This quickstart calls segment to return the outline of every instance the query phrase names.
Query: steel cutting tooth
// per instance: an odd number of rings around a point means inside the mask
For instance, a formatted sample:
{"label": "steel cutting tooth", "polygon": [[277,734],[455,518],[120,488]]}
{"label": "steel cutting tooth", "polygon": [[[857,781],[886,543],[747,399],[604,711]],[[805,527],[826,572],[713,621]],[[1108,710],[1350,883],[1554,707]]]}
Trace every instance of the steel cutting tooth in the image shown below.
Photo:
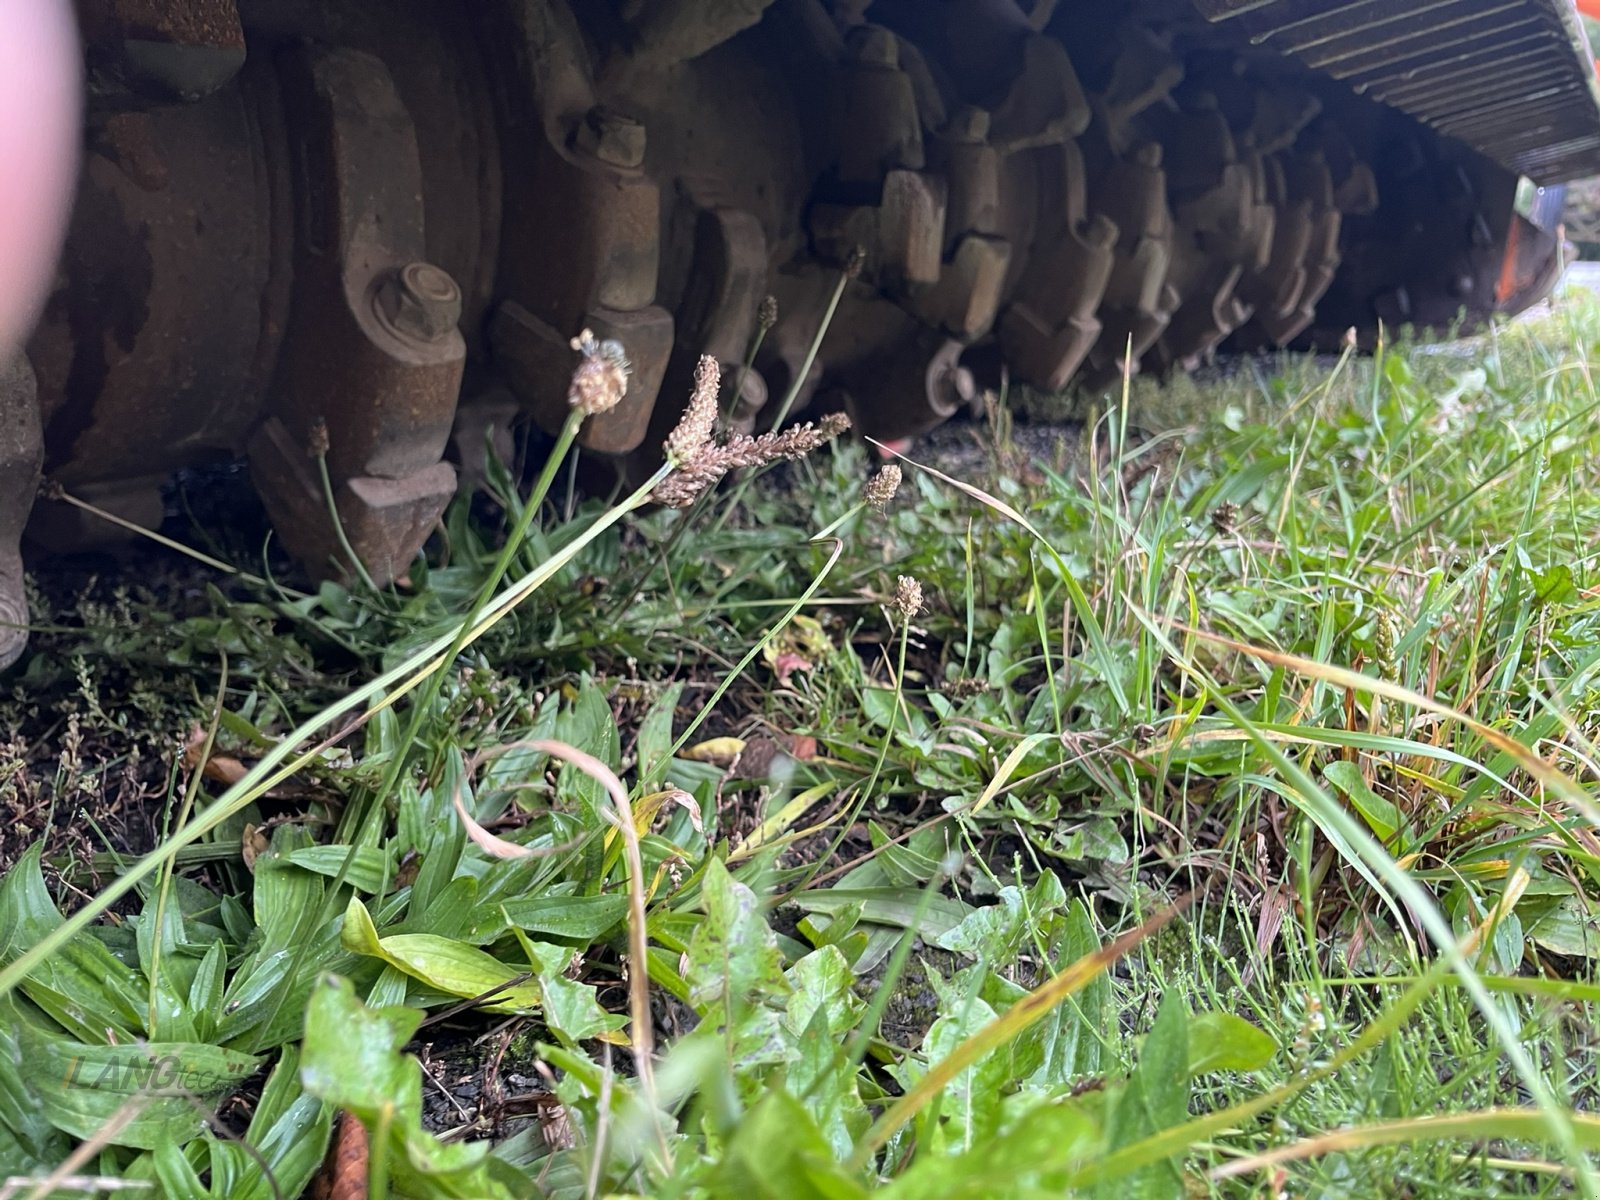
{"label": "steel cutting tooth", "polygon": [[[1446,331],[1530,302],[1547,288],[1560,251],[1552,213],[1513,215],[1519,173],[1548,183],[1600,172],[1600,107],[1567,0],[1506,0],[1491,14],[1444,19],[1460,5],[1292,0],[1079,0],[1071,5],[1000,0],[640,0],[608,5],[576,0],[323,0],[83,0],[88,115],[81,188],[55,290],[28,345],[51,476],[147,510],[163,476],[201,459],[250,452],[283,534],[314,570],[328,566],[324,506],[304,477],[304,447],[321,419],[340,508],[387,573],[415,550],[449,491],[447,452],[458,394],[509,396],[550,432],[562,427],[579,331],[622,340],[634,369],[624,402],[583,427],[585,450],[652,471],[703,353],[741,364],[753,340],[752,310],[770,291],[781,312],[731,408],[741,426],[760,427],[780,404],[850,404],[867,432],[925,429],[1003,374],[1049,389],[1188,368],[1220,349],[1340,344],[1351,327],[1370,342],[1381,320]],[[866,266],[840,289],[840,270],[860,247]],[[49,539],[63,548],[76,536],[57,520]]]}

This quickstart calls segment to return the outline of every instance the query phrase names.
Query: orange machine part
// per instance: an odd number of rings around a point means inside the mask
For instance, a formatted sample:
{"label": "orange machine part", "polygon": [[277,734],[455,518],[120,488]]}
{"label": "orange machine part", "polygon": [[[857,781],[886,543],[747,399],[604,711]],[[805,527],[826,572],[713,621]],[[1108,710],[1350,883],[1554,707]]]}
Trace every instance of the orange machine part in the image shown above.
{"label": "orange machine part", "polygon": [[1496,304],[1502,307],[1515,292],[1519,283],[1518,275],[1519,239],[1522,222],[1514,217],[1510,224],[1500,277],[1496,289]]}
{"label": "orange machine part", "polygon": [[[1600,20],[1600,0],[1576,0],[1576,6],[1579,12],[1593,19]],[[1600,59],[1596,59],[1597,72],[1600,72]]]}

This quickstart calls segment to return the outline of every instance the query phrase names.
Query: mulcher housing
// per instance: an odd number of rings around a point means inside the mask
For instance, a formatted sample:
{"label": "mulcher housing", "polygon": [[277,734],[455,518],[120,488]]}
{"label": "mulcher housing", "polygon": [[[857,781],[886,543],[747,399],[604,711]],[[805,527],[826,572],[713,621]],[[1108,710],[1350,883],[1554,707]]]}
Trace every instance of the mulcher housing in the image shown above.
{"label": "mulcher housing", "polygon": [[[1560,265],[1552,192],[1519,215],[1519,180],[1547,186],[1600,171],[1600,93],[1570,0],[595,0],[79,0],[90,96],[83,180],[57,288],[23,360],[0,369],[0,622],[21,614],[19,535],[54,549],[100,534],[74,509],[34,500],[37,467],[69,490],[138,522],[160,521],[160,486],[176,467],[243,454],[283,543],[314,572],[340,562],[312,446],[323,436],[341,524],[380,582],[403,572],[456,488],[455,458],[481,455],[485,428],[521,412],[558,427],[580,329],[622,342],[634,369],[625,402],[584,427],[583,445],[621,460],[648,458],[678,414],[698,354],[742,360],[764,295],[777,297],[780,320],[726,411],[733,426],[754,425],[791,383],[851,251],[866,251],[800,394],[800,410],[846,407],[865,433],[893,439],[936,425],[1007,372],[1033,388],[1106,387],[1127,372],[1185,370],[1224,347],[1329,346],[1407,324],[1439,332],[1524,307],[1550,290]],[[0,664],[22,648],[0,628]]]}

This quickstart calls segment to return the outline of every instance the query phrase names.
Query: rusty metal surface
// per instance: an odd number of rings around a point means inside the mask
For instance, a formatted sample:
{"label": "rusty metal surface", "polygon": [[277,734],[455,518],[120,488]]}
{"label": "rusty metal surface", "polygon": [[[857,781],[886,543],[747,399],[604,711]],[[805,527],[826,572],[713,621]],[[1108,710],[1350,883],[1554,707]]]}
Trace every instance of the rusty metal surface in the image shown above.
{"label": "rusty metal surface", "polygon": [[77,0],[77,12],[90,53],[88,65],[91,88],[107,96],[131,96],[161,102],[194,100],[213,93],[233,79],[246,60],[245,34],[234,0]]}
{"label": "rusty metal surface", "polygon": [[[160,485],[176,467],[244,454],[282,542],[312,571],[348,571],[331,513],[379,583],[402,573],[429,535],[458,478],[480,475],[486,437],[510,453],[509,414],[553,432],[563,425],[578,332],[622,342],[633,369],[623,404],[584,425],[580,443],[624,471],[651,471],[704,352],[744,384],[723,402],[731,429],[759,428],[793,387],[793,417],[844,408],[864,434],[891,440],[925,430],[1009,380],[1039,389],[1118,387],[1124,373],[1185,371],[1223,347],[1338,346],[1352,326],[1369,339],[1381,323],[1439,330],[1481,322],[1547,287],[1550,245],[1513,222],[1518,170],[1544,179],[1600,167],[1600,102],[1569,0],[725,0],[473,0],[79,0],[89,66],[85,164],[67,252],[21,373],[0,386],[0,607],[19,596],[11,544],[32,505],[28,535],[49,550],[82,544],[109,526],[66,504],[30,501],[37,440],[9,447],[5,431],[41,426],[47,475],[137,525],[161,520]],[[838,309],[813,358],[813,339],[836,298]]]}
{"label": "rusty metal surface", "polygon": [[28,612],[20,545],[24,520],[31,505],[43,456],[43,446],[34,375],[25,356],[9,361],[0,360],[0,671],[16,660],[24,650]]}
{"label": "rusty metal surface", "polygon": [[461,332],[462,292],[450,273],[422,259],[426,246],[421,164],[413,124],[384,63],[360,51],[302,47],[284,53],[281,70],[287,114],[301,136],[295,148],[303,185],[297,209],[299,235],[291,318],[275,375],[270,420],[250,439],[250,465],[284,544],[313,570],[348,569],[335,552],[339,543],[319,479],[300,469],[308,448],[322,441],[341,525],[374,578],[385,582],[402,571],[454,491],[454,469],[442,462],[457,407],[466,350]]}
{"label": "rusty metal surface", "polygon": [[1594,62],[1572,0],[1193,0],[1199,9],[1234,39],[1291,58],[1476,149],[1498,163],[1544,184],[1600,174],[1600,93]]}
{"label": "rusty metal surface", "polygon": [[1545,229],[1518,214],[1513,221],[1496,293],[1499,309],[1509,315],[1519,314],[1550,295],[1567,264],[1563,240],[1556,229]]}
{"label": "rusty metal surface", "polygon": [[242,399],[262,393],[284,312],[270,285],[274,269],[272,180],[252,164],[252,107],[243,93],[228,92],[205,104],[167,108],[159,120],[144,112],[119,113],[90,130],[76,206],[55,292],[29,346],[43,408],[51,473],[67,486],[182,466],[201,456],[236,448],[255,413]]}

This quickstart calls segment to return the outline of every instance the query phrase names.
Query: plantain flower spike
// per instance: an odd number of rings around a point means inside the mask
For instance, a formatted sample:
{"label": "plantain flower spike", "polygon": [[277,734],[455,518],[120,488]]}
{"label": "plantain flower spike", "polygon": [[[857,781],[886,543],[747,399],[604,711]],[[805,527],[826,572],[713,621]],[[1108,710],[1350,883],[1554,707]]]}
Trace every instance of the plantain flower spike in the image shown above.
{"label": "plantain flower spike", "polygon": [[900,575],[897,582],[897,586],[892,606],[895,612],[904,620],[908,621],[916,616],[924,607],[924,599],[922,587],[919,581],[910,576]]}
{"label": "plantain flower spike", "polygon": [[689,403],[678,423],[665,441],[669,459],[678,467],[689,465],[711,443],[718,411],[718,397],[720,385],[720,366],[714,357],[702,354],[697,365],[694,386]]}
{"label": "plantain flower spike", "polygon": [[622,345],[613,339],[597,340],[591,330],[586,329],[569,343],[582,357],[572,376],[568,397],[569,406],[589,416],[597,416],[617,406],[626,394],[631,368]]}
{"label": "plantain flower spike", "polygon": [[898,465],[892,463],[884,466],[868,481],[863,490],[864,499],[869,506],[880,513],[885,513],[897,493],[902,481],[902,471]]}
{"label": "plantain flower spike", "polygon": [[775,461],[802,457],[849,428],[849,418],[841,413],[828,414],[815,423],[807,423],[753,437],[739,435],[719,444],[714,438],[720,370],[716,359],[703,355],[697,368],[693,393],[680,421],[666,440],[667,457],[673,469],[652,491],[652,500],[669,507],[686,508],[734,469],[762,466]]}

